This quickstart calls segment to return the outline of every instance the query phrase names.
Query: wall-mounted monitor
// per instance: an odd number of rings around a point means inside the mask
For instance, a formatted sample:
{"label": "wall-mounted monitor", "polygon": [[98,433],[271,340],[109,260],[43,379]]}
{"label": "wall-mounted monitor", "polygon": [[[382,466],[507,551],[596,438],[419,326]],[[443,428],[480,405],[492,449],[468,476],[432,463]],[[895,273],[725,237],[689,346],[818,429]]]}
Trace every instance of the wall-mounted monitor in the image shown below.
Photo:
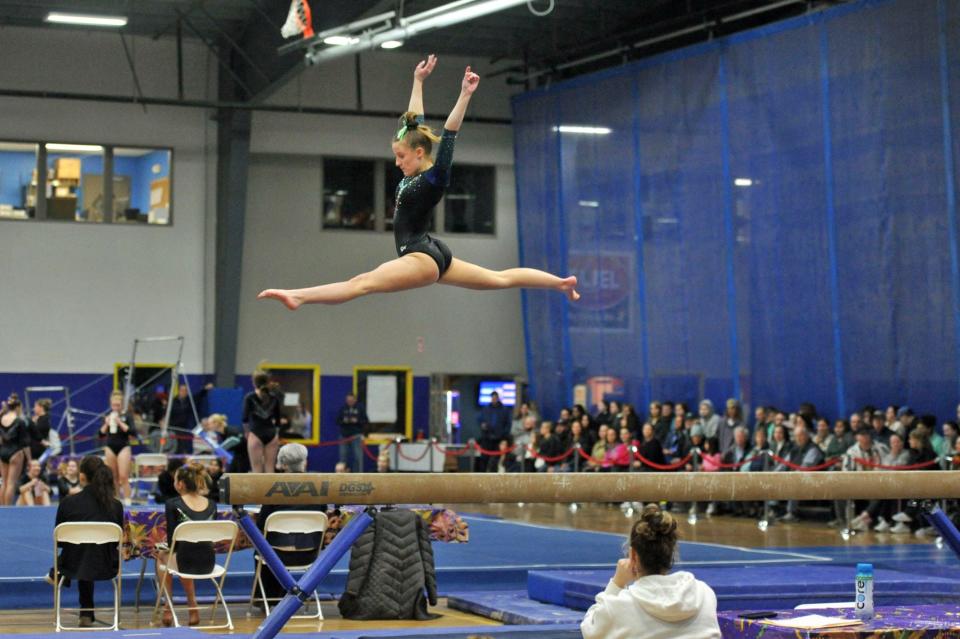
{"label": "wall-mounted monitor", "polygon": [[491,404],[491,395],[494,391],[498,393],[501,403],[507,406],[515,406],[517,399],[517,385],[515,381],[499,380],[492,380],[488,381],[479,381],[478,403],[481,407]]}

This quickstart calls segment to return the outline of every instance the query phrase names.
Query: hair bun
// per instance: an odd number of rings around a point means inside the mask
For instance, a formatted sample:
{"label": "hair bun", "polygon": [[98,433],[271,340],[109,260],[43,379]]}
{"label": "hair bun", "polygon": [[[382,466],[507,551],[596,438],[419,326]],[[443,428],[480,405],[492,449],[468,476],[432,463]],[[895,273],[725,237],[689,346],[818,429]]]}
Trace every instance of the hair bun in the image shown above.
{"label": "hair bun", "polygon": [[647,541],[655,541],[660,538],[667,537],[675,533],[677,528],[677,522],[670,513],[662,511],[657,504],[650,504],[645,506],[641,514],[640,520],[637,524],[636,529],[636,533],[643,539]]}

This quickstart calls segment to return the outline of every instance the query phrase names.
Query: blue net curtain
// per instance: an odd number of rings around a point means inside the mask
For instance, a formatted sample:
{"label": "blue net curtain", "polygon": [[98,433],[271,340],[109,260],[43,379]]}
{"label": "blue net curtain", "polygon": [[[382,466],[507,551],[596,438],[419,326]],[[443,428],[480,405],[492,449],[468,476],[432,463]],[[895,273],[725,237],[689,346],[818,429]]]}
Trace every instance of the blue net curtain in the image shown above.
{"label": "blue net curtain", "polygon": [[950,418],[958,401],[960,312],[955,188],[959,148],[955,130],[960,109],[960,3],[955,0],[892,0],[859,2],[519,96],[514,102],[517,190],[522,264],[581,277],[582,302],[569,305],[558,295],[536,290],[523,293],[529,374],[534,394],[549,415],[570,402],[572,386],[600,378],[616,378],[614,393],[642,406],[652,399],[686,400],[739,398],[752,405],[772,404],[791,409],[808,400],[829,416],[840,416],[868,404],[898,403]]}

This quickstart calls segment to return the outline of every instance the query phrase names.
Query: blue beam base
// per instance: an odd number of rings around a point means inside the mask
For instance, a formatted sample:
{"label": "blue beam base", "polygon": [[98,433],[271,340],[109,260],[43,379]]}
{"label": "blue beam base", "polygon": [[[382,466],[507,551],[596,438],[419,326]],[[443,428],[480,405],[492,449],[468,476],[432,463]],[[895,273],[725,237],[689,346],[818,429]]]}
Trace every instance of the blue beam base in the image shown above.
{"label": "blue beam base", "polygon": [[[321,554],[318,559],[296,584],[288,589],[288,593],[264,620],[250,639],[273,639],[282,629],[292,616],[296,614],[307,598],[319,585],[336,564],[350,549],[358,537],[373,523],[373,518],[365,512],[354,517]],[[264,557],[272,571],[280,578],[280,572],[286,574],[288,580],[293,580],[274,552],[272,558],[265,552]],[[251,540],[259,550],[258,538],[269,548],[262,534],[254,525]]]}

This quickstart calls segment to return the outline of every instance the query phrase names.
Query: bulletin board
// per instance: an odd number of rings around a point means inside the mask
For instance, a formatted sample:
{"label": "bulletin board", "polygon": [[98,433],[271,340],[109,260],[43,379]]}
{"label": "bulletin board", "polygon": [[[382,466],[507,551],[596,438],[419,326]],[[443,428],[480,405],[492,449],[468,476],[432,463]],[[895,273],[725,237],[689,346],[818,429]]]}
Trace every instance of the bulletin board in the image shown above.
{"label": "bulletin board", "polygon": [[409,439],[413,437],[413,376],[411,367],[391,366],[356,366],[354,370],[354,394],[365,409],[370,423],[368,439],[381,441],[403,436]]}

